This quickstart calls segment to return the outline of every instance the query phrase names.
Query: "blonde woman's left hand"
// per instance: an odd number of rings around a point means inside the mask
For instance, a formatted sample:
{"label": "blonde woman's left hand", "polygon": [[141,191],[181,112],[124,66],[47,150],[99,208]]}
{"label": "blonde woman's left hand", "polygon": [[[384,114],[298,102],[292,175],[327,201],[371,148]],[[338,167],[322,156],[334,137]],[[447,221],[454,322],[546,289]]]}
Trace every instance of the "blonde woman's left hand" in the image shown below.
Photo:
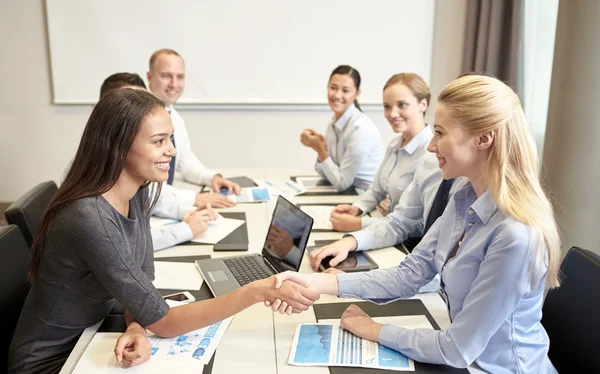
{"label": "blonde woman's left hand", "polygon": [[349,331],[355,335],[365,339],[377,342],[381,330],[383,325],[373,321],[372,318],[356,305],[352,304],[343,312],[340,324],[342,328]]}

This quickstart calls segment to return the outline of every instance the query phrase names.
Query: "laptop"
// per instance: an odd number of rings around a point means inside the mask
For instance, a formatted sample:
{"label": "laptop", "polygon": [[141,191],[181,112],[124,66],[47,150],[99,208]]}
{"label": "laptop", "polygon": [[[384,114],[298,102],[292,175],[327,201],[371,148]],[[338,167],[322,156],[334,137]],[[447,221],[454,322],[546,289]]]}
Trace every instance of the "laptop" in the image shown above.
{"label": "laptop", "polygon": [[298,271],[306,248],[313,223],[313,219],[299,208],[280,195],[276,204],[263,247],[262,254],[254,254],[222,258],[197,260],[196,265],[214,296],[220,296],[251,282],[257,280],[264,279],[281,272],[289,270]]}

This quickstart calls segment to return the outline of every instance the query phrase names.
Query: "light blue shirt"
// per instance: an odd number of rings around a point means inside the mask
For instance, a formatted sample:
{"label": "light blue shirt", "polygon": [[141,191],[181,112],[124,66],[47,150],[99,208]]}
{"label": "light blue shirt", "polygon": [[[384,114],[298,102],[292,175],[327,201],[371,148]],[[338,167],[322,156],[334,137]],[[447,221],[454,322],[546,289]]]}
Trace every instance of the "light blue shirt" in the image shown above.
{"label": "light blue shirt", "polygon": [[403,147],[404,137],[402,135],[391,141],[386,151],[383,161],[371,186],[365,193],[361,194],[358,200],[353,203],[353,206],[358,207],[364,213],[361,221],[362,229],[380,219],[369,217],[364,215],[374,210],[378,204],[388,196],[390,200],[389,213],[393,211],[404,191],[413,179],[416,169],[423,161],[426,155],[431,154],[427,151],[427,147],[433,135],[432,126],[426,126],[418,133]]}
{"label": "light blue shirt", "polygon": [[[557,373],[547,357],[549,338],[541,324],[542,308],[547,269],[545,261],[533,261],[535,243],[532,229],[499,211],[489,191],[478,198],[471,184],[467,183],[451,199],[443,215],[435,223],[420,243],[399,267],[358,274],[339,274],[340,296],[355,296],[381,303],[413,296],[421,286],[427,283],[439,272],[452,323],[447,330],[409,329],[388,325],[383,326],[378,342],[421,362],[449,365],[455,367],[466,367],[491,373]],[[447,259],[464,233],[464,239],[455,257]]]}
{"label": "light blue shirt", "polygon": [[[408,237],[419,237],[423,235],[424,224],[442,179],[441,171],[438,166],[438,160],[434,154],[428,153],[423,157],[422,163],[417,168],[414,174],[413,179],[401,196],[393,211],[384,218],[378,220],[360,231],[349,233],[357,240],[357,250],[384,248],[404,242]],[[458,183],[454,182],[453,188]]]}
{"label": "light blue shirt", "polygon": [[329,157],[321,162],[316,163],[315,168],[319,175],[325,178],[341,192],[352,186],[365,190],[369,188],[374,179],[383,158],[384,152],[379,131],[373,122],[352,103],[339,119],[328,126],[326,133],[326,138]]}

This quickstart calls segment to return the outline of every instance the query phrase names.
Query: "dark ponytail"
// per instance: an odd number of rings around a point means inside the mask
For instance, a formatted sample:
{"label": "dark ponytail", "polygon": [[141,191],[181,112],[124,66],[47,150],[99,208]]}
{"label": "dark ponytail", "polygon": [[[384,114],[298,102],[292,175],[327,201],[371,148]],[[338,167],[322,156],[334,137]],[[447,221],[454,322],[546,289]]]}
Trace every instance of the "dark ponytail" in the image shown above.
{"label": "dark ponytail", "polygon": [[[342,75],[346,75],[350,76],[353,80],[355,84],[357,91],[360,89],[361,78],[359,72],[351,66],[347,65],[341,65],[334,69],[330,76],[330,81],[333,76],[337,74]],[[357,100],[355,98],[354,104],[361,112],[362,110]]]}

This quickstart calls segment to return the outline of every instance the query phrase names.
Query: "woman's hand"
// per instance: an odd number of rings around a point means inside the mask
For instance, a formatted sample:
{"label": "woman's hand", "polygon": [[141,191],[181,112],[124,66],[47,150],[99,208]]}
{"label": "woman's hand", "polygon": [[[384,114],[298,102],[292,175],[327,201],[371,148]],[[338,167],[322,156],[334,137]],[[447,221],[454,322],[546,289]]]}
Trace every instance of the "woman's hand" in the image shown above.
{"label": "woman's hand", "polygon": [[389,214],[389,210],[391,202],[389,197],[388,195],[385,199],[380,202],[377,206],[377,210],[381,213],[383,217],[387,216]]}
{"label": "woman's hand", "polygon": [[347,258],[349,252],[356,249],[357,245],[356,239],[352,236],[348,236],[337,241],[329,245],[324,246],[309,253],[310,260],[313,270],[317,271],[323,259],[329,256],[335,257],[330,261],[329,265],[334,267]]}
{"label": "woman's hand", "polygon": [[300,138],[301,143],[307,147],[311,148],[317,152],[323,151],[327,150],[326,140],[325,140],[324,136],[312,129],[306,129],[302,131]]}
{"label": "woman's hand", "polygon": [[343,213],[343,214],[332,212],[331,216],[330,221],[334,230],[342,232],[350,232],[357,231],[361,229],[361,222],[362,222],[361,218],[348,214]]}
{"label": "woman's hand", "polygon": [[357,306],[353,304],[346,309],[342,315],[341,322],[340,324],[342,328],[349,331],[355,335],[362,338],[376,342],[378,341],[378,338],[383,325],[373,321],[372,318],[363,311]]}
{"label": "woman's hand", "polygon": [[[336,274],[305,274],[289,271],[281,273],[274,276],[275,284],[275,288],[283,288],[292,283],[296,283],[307,289],[322,294],[320,293],[335,295],[339,295],[339,286]],[[277,311],[282,314],[285,313],[289,314],[293,312],[298,312],[295,307],[290,308],[289,304],[283,300],[278,298],[276,299],[266,299],[264,303],[266,307],[271,307],[273,311]]]}
{"label": "woman's hand", "polygon": [[[265,280],[266,284],[267,292],[264,299],[265,306],[271,306],[274,311],[280,311],[281,314],[288,313],[286,314],[298,313],[305,311],[319,299],[320,295],[314,288],[309,288],[308,281],[303,278],[307,276],[294,272],[289,271],[275,275]],[[295,281],[285,282],[285,280],[293,280]]]}
{"label": "woman's hand", "polygon": [[346,204],[342,204],[337,206],[333,209],[332,214],[333,216],[333,213],[342,214],[348,214],[357,217],[361,215],[362,214],[362,210],[357,207],[350,205]]}
{"label": "woman's hand", "polygon": [[114,351],[117,362],[121,362],[126,366],[130,367],[139,365],[147,361],[151,358],[151,345],[146,336],[145,329],[136,322],[131,322],[125,333],[118,338]]}

